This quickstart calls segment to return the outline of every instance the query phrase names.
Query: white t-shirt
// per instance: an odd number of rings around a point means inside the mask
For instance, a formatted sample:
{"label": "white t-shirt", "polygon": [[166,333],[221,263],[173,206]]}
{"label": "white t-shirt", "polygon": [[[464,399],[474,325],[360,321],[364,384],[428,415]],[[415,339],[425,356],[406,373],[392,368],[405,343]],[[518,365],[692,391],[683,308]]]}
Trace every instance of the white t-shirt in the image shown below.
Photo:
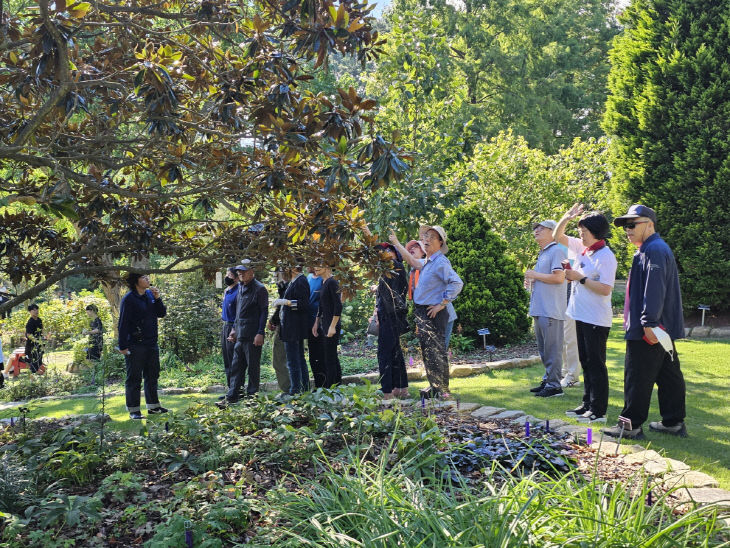
{"label": "white t-shirt", "polygon": [[[594,292],[578,281],[574,281],[571,285],[571,294],[566,314],[575,320],[598,326],[611,327],[612,321],[611,295],[604,296]],[[568,237],[568,248],[577,256],[571,268],[590,279],[612,287],[614,286],[617,263],[615,256],[609,247],[604,247],[596,251],[582,254],[586,248],[580,238]]]}

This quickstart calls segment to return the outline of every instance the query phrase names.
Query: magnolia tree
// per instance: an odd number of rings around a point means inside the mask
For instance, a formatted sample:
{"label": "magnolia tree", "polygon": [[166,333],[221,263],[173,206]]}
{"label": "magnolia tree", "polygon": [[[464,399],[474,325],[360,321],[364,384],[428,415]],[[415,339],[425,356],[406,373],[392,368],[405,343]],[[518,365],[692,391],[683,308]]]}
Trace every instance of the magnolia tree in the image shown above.
{"label": "magnolia tree", "polygon": [[202,269],[206,274],[246,256],[265,264],[301,256],[311,262],[338,262],[368,259],[368,237],[358,232],[369,195],[407,170],[402,151],[372,131],[372,113],[377,104],[349,88],[331,97],[305,89],[314,72],[327,68],[328,56],[337,51],[363,63],[375,56],[381,43],[371,27],[373,5],[345,0],[183,1],[144,0],[77,2],[41,0],[37,2],[4,2],[0,38],[0,209],[0,272],[22,290],[0,310],[19,304],[68,275],[81,274],[112,282],[136,260],[147,260],[150,273]]}

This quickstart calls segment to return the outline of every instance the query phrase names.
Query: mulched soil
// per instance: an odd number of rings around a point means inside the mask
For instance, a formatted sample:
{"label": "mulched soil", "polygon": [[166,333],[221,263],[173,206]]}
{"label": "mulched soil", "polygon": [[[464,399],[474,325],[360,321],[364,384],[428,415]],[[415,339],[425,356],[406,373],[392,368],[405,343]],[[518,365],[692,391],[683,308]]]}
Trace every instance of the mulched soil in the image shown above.
{"label": "mulched soil", "polygon": [[[469,352],[461,353],[455,352],[452,348],[450,358],[450,364],[454,365],[461,364],[472,364],[509,359],[530,357],[538,354],[537,345],[533,339],[522,343],[497,348],[492,352],[488,352],[481,348]],[[353,357],[377,359],[377,345],[368,346],[365,341],[352,341],[341,346],[341,355]],[[406,351],[406,358],[413,356],[414,365],[421,363],[420,352],[416,349]]]}

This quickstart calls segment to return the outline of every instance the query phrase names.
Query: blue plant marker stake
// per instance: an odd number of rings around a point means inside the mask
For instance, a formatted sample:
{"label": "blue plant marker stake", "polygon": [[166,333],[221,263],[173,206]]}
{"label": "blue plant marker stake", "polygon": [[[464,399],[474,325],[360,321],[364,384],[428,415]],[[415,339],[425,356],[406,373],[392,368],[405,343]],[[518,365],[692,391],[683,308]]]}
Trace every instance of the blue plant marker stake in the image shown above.
{"label": "blue plant marker stake", "polygon": [[549,433],[550,429],[549,420],[546,419],[545,424],[545,432],[548,433]]}
{"label": "blue plant marker stake", "polygon": [[421,406],[422,410],[425,410],[425,395],[422,393],[420,394],[421,398]]}
{"label": "blue plant marker stake", "polygon": [[586,437],[586,442],[589,447],[592,443],[592,428],[587,428]]}
{"label": "blue plant marker stake", "polygon": [[456,406],[457,412],[460,408],[460,400],[459,396],[456,396]]}
{"label": "blue plant marker stake", "polygon": [[10,417],[10,426],[13,427],[14,425],[14,418],[12,417]]}
{"label": "blue plant marker stake", "polygon": [[165,428],[166,432],[170,433],[169,432],[169,423],[167,420],[165,423]]}
{"label": "blue plant marker stake", "polygon": [[648,506],[652,506],[653,505],[652,494],[651,489],[647,494],[647,504]]}
{"label": "blue plant marker stake", "polygon": [[528,440],[530,437],[530,425],[529,421],[526,421],[525,424],[525,436]]}
{"label": "blue plant marker stake", "polygon": [[185,541],[188,548],[193,548],[193,535],[192,526],[191,522],[186,520],[184,524],[185,530]]}

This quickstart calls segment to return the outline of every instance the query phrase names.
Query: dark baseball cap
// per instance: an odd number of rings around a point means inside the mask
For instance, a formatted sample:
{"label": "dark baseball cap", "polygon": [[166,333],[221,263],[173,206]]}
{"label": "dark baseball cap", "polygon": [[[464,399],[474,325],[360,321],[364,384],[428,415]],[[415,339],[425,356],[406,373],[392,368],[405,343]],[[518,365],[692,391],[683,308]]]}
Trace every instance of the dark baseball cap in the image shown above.
{"label": "dark baseball cap", "polygon": [[641,204],[633,204],[625,215],[618,217],[614,219],[614,225],[618,227],[624,226],[627,222],[640,217],[645,217],[651,220],[656,226],[657,220],[655,210]]}
{"label": "dark baseball cap", "polygon": [[245,259],[238,265],[233,268],[234,271],[247,271],[252,269],[252,267],[250,259]]}

